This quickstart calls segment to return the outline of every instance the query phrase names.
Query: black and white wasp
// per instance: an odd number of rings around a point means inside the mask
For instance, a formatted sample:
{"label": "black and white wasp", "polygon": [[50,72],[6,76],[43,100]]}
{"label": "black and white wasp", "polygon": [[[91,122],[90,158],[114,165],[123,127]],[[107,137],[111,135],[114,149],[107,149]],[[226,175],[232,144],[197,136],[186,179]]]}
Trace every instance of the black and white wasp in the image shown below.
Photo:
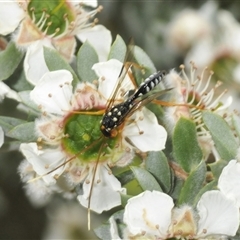
{"label": "black and white wasp", "polygon": [[116,131],[113,131],[124,122],[126,118],[142,105],[144,96],[157,86],[163,79],[165,77],[166,73],[165,71],[159,71],[146,78],[145,80],[134,93],[123,102],[116,105],[111,106],[111,108],[107,108],[106,111],[103,116],[101,123],[100,128],[102,132],[105,137],[113,137],[116,135]]}
{"label": "black and white wasp", "polygon": [[87,116],[88,115],[102,115],[100,124],[98,127],[100,137],[96,138],[93,142],[88,143],[88,145],[83,147],[81,151],[75,152],[73,156],[68,159],[62,164],[43,175],[39,177],[42,177],[53,172],[57,169],[69,163],[80,156],[82,156],[87,152],[94,152],[97,156],[94,162],[95,166],[93,170],[93,178],[89,181],[90,187],[88,198],[88,215],[90,220],[91,198],[94,190],[95,178],[99,162],[101,163],[103,154],[106,145],[110,144],[111,139],[117,139],[119,133],[130,117],[138,110],[168,90],[163,91],[158,90],[154,91],[156,88],[165,77],[166,73],[165,71],[158,71],[148,77],[135,89],[124,89],[127,91],[123,93],[124,97],[120,103],[117,98],[121,89],[122,84],[127,74],[131,72],[130,70],[134,64],[132,61],[133,57],[134,59],[133,52],[134,45],[131,42],[128,47],[126,55],[124,61],[118,77],[117,83],[112,93],[110,98],[104,111],[84,111],[72,112],[78,114]]}

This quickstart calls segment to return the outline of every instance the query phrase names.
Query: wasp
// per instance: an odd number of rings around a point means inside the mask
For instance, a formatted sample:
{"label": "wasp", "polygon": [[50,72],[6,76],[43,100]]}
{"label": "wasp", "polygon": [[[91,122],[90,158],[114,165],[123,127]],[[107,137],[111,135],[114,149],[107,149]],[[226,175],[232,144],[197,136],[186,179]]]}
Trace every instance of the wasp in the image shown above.
{"label": "wasp", "polygon": [[[95,177],[99,163],[102,159],[105,151],[104,146],[114,144],[111,140],[117,139],[119,133],[124,125],[128,120],[136,111],[150,102],[165,91],[158,91],[154,92],[153,89],[155,89],[166,76],[166,71],[159,71],[153,74],[148,77],[135,89],[128,89],[123,93],[124,97],[120,103],[115,103],[119,101],[117,98],[121,89],[122,84],[124,79],[129,72],[133,65],[132,58],[133,46],[131,43],[128,47],[127,53],[123,64],[119,74],[117,83],[112,93],[109,101],[105,109],[98,111],[72,111],[73,116],[75,113],[85,115],[102,115],[100,124],[97,126],[101,134],[99,138],[87,143],[81,150],[73,152],[74,155],[58,166],[45,174],[39,177],[40,178],[55,171],[57,169],[69,163],[80,156],[84,157],[83,155],[88,152],[96,154],[96,160],[94,160],[94,164],[95,164],[91,181],[89,181],[90,185],[88,200],[88,218],[90,223],[91,196],[94,189]],[[72,141],[71,136],[62,141],[70,139],[69,141]],[[75,140],[75,145],[78,144]],[[83,136],[87,138],[89,136]]]}

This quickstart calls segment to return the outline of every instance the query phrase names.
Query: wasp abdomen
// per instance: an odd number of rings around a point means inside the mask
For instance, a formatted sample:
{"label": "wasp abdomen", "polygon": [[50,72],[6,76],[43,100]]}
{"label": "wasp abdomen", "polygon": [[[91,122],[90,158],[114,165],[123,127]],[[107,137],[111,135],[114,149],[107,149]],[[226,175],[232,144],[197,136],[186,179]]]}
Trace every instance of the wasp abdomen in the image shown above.
{"label": "wasp abdomen", "polygon": [[139,97],[146,94],[158,85],[162,80],[166,74],[166,72],[164,71],[159,71],[151,75],[147,78],[144,81],[140,86],[136,92],[132,95],[132,100],[134,100]]}

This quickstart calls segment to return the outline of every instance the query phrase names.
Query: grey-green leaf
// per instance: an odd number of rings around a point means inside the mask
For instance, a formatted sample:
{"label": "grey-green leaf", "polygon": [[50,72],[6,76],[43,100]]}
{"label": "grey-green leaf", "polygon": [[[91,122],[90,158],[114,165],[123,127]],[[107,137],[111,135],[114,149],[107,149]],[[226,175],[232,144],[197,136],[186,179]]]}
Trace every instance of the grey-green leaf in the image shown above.
{"label": "grey-green leaf", "polygon": [[236,157],[238,146],[237,142],[232,131],[230,127],[222,117],[214,113],[208,111],[204,111],[206,112],[203,112],[203,120],[210,133],[215,144],[217,150],[221,158],[228,161],[233,159]]}
{"label": "grey-green leaf", "polygon": [[235,129],[236,133],[239,139],[240,137],[240,119],[239,115],[233,114],[232,119],[233,125]]}
{"label": "grey-green leaf", "polygon": [[153,63],[150,58],[140,47],[136,46],[134,48],[134,56],[136,60],[136,62],[140,64],[140,65],[145,67],[145,68],[149,70],[150,73],[156,72],[156,69]]}
{"label": "grey-green leaf", "polygon": [[0,116],[0,125],[3,129],[6,135],[12,128],[13,128],[17,126],[18,125],[25,123],[27,122],[25,121],[24,120],[10,117]]}
{"label": "grey-green leaf", "polygon": [[22,103],[29,107],[32,111],[33,113],[37,115],[39,112],[39,110],[37,106],[30,98],[30,92],[32,91],[23,91],[18,93],[20,98],[21,98]]}
{"label": "grey-green leaf", "polygon": [[166,157],[163,152],[149,152],[148,156],[145,162],[146,169],[156,178],[164,192],[169,192],[171,188],[171,173],[167,158]]}
{"label": "grey-green leaf", "polygon": [[125,43],[122,38],[118,35],[117,36],[113,44],[112,44],[108,58],[109,59],[116,59],[120,61],[121,62],[123,62],[125,58],[127,48]]}
{"label": "grey-green leaf", "polygon": [[22,142],[29,142],[36,141],[37,139],[37,137],[35,133],[35,123],[33,122],[28,122],[19,125],[11,129],[7,134],[7,136],[21,141]]}
{"label": "grey-green leaf", "polygon": [[147,171],[143,169],[138,167],[133,166],[131,167],[130,167],[133,172],[135,176],[135,177],[143,190],[148,190],[153,191],[151,190],[161,191],[162,193],[162,190],[160,186],[154,177]]}
{"label": "grey-green leaf", "polygon": [[[106,223],[95,229],[94,230],[95,234],[97,235],[99,239],[106,240],[111,240],[113,239],[112,237],[114,236],[111,236],[110,227],[112,227],[114,226],[111,226],[110,219],[106,222]],[[122,210],[119,211],[114,213],[111,217],[111,221],[115,221],[116,223],[116,229],[114,230],[118,231],[115,233],[119,235],[119,239],[122,239],[124,235],[123,233],[125,228],[125,226],[123,223],[123,215],[124,211]]]}
{"label": "grey-green leaf", "polygon": [[208,191],[215,190],[217,189],[217,182],[218,181],[214,180],[204,186],[199,192],[195,198],[194,201],[194,205],[193,203],[194,207],[198,202],[203,194]]}
{"label": "grey-green leaf", "polygon": [[46,63],[47,66],[50,71],[60,70],[64,69],[69,71],[72,73],[73,77],[73,83],[74,85],[78,83],[79,81],[77,76],[72,68],[62,56],[54,49],[48,48],[49,47],[44,47],[44,56]]}
{"label": "grey-green leaf", "polygon": [[191,170],[196,168],[197,165],[201,162],[202,158],[202,152],[198,144],[196,131],[194,122],[189,119],[188,119],[181,117],[177,123],[174,130],[173,137],[173,150],[175,161],[180,164],[180,165],[186,172],[190,172]]}
{"label": "grey-green leaf", "polygon": [[85,42],[84,42],[78,52],[77,57],[77,72],[81,80],[84,81],[92,82],[92,81],[97,79],[98,78],[94,71],[92,70],[92,66],[99,61],[98,56],[95,50],[92,46],[92,45],[88,43],[88,41],[87,41]]}
{"label": "grey-green leaf", "polygon": [[194,202],[196,196],[199,192],[202,187],[205,180],[206,174],[206,167],[205,162],[202,161],[197,167],[197,168],[192,171],[185,182],[181,191],[178,201],[178,205],[184,204],[188,204],[192,205]]}
{"label": "grey-green leaf", "polygon": [[24,52],[18,49],[14,43],[15,42],[10,42],[5,50],[0,53],[0,80],[2,80],[6,79],[12,75],[15,70],[18,66],[24,54]]}
{"label": "grey-green leaf", "polygon": [[228,163],[229,162],[221,159],[213,163],[209,164],[208,164],[211,169],[211,171],[215,179],[218,179],[220,175],[221,174],[223,169]]}

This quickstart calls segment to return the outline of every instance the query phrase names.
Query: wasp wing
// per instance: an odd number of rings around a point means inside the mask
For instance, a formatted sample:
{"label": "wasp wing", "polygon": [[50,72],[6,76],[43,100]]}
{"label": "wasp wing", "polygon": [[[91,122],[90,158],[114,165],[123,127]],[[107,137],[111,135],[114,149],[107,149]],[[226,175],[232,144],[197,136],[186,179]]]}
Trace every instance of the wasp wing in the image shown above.
{"label": "wasp wing", "polygon": [[123,81],[127,74],[129,70],[132,66],[131,62],[132,62],[134,57],[133,56],[134,42],[132,38],[131,38],[127,46],[127,49],[125,57],[122,68],[121,68],[116,85],[115,85],[114,89],[110,98],[110,100],[106,108],[107,109],[111,109],[113,105],[119,90],[121,87]]}

